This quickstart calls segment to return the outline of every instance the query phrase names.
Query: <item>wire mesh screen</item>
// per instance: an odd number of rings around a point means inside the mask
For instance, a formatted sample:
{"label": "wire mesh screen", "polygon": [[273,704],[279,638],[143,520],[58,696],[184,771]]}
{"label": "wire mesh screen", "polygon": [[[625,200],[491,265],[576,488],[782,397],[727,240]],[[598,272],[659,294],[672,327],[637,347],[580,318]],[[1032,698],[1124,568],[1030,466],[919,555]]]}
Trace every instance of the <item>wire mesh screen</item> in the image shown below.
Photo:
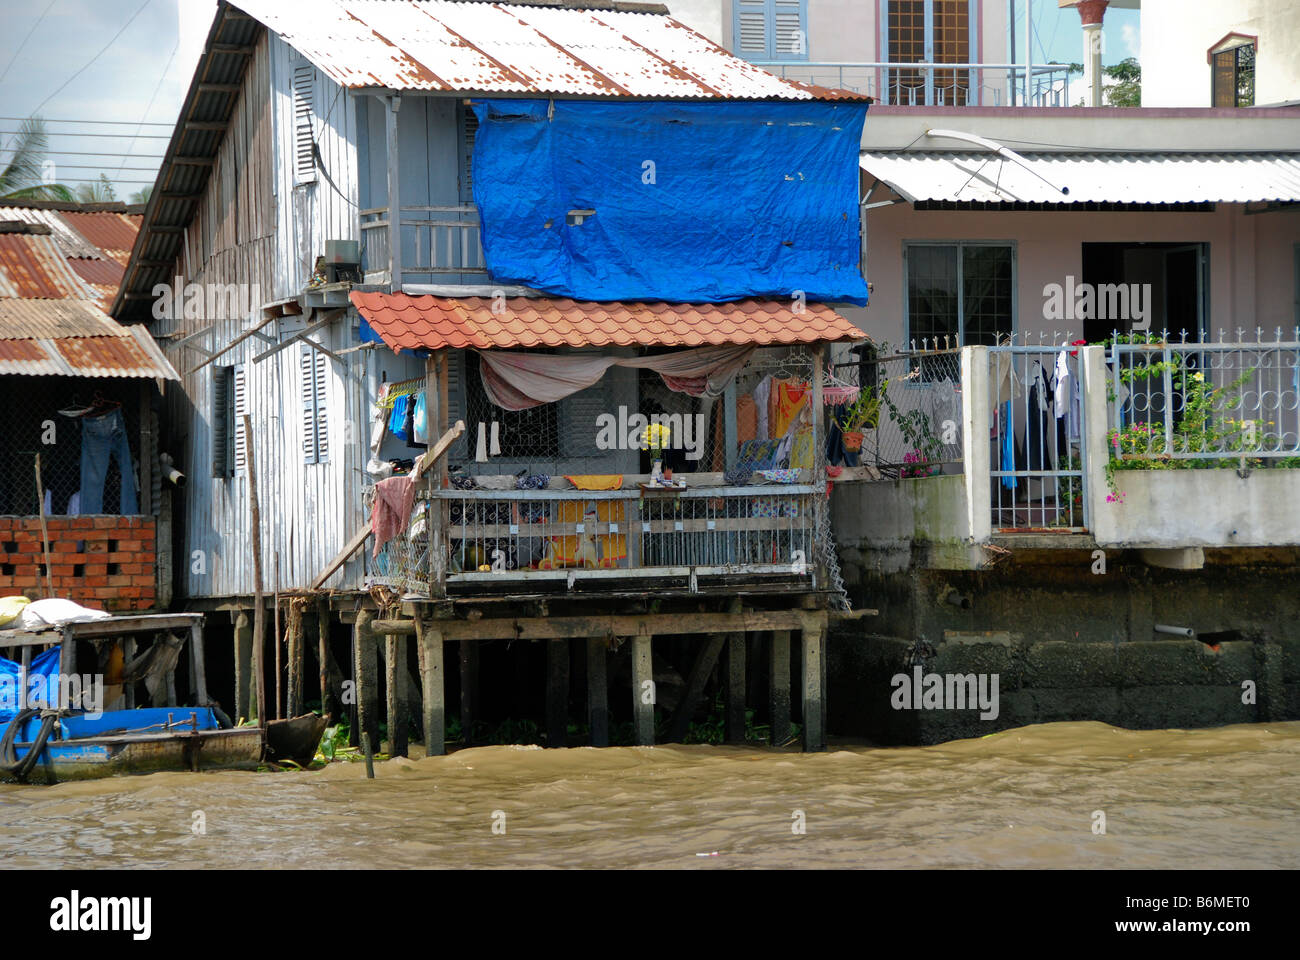
{"label": "wire mesh screen", "polygon": [[[149,492],[139,490],[139,384],[133,381],[91,378],[9,376],[0,379],[0,435],[8,452],[0,458],[0,514],[30,516],[39,512],[34,459],[39,454],[47,515],[96,512],[104,514],[148,513]],[[124,511],[120,454],[128,450],[131,493],[125,505],[135,504],[135,509]],[[89,419],[96,420],[94,435],[87,435],[83,428]],[[86,460],[88,490],[83,491],[83,456]],[[70,415],[93,407],[84,418]]]}
{"label": "wire mesh screen", "polygon": [[868,352],[858,361],[837,364],[833,369],[836,379],[859,386],[861,393],[834,412],[834,418],[845,432],[861,434],[861,446],[856,465],[872,466],[885,478],[917,478],[959,472],[963,456],[961,367],[959,350],[937,350],[878,355]]}
{"label": "wire mesh screen", "polygon": [[[371,583],[384,584],[409,595],[427,595],[433,571],[430,530],[436,525],[445,531],[446,572],[451,581],[566,577],[568,571],[595,571],[613,576],[647,574],[701,576],[742,572],[815,579],[820,566],[838,584],[825,507],[826,491],[814,482],[825,462],[827,408],[813,411],[813,357],[804,347],[758,350],[719,397],[695,397],[672,389],[653,371],[613,366],[598,384],[556,402],[513,413],[490,404],[480,381],[476,358],[466,357],[463,394],[451,398],[451,410],[464,409],[469,442],[449,459],[445,489],[418,492],[407,532],[387,544],[371,564]],[[651,480],[654,466],[684,486],[657,489]]]}

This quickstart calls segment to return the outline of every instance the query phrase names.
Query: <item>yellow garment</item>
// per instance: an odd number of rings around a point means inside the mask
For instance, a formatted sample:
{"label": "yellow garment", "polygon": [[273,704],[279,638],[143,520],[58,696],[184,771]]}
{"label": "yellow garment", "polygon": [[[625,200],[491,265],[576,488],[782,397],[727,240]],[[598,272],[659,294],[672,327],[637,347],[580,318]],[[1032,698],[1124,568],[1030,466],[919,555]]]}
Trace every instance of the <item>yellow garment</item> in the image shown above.
{"label": "yellow garment", "polygon": [[774,383],[776,399],[776,413],[773,426],[772,437],[784,437],[790,426],[808,401],[811,392],[807,384],[800,384],[793,381],[778,381]]}
{"label": "yellow garment", "polygon": [[801,468],[812,469],[814,465],[814,453],[813,432],[811,427],[805,427],[796,432],[792,441],[789,463],[791,468]]}
{"label": "yellow garment", "polygon": [[0,626],[4,626],[18,618],[25,606],[31,602],[27,597],[18,595],[0,598]]}
{"label": "yellow garment", "polygon": [[[591,534],[553,537],[546,555],[539,564],[539,569],[558,569],[568,567],[602,568],[616,566],[617,562],[626,558],[626,536],[622,534],[604,534],[598,537]],[[622,523],[625,515],[623,502],[617,501],[600,501],[588,504],[582,501],[560,501],[557,510],[558,523],[607,522]],[[618,476],[619,487],[623,479]],[[591,479],[580,477],[571,479]]]}
{"label": "yellow garment", "polygon": [[600,491],[620,489],[624,479],[622,475],[566,475],[566,479],[576,488],[581,490]]}

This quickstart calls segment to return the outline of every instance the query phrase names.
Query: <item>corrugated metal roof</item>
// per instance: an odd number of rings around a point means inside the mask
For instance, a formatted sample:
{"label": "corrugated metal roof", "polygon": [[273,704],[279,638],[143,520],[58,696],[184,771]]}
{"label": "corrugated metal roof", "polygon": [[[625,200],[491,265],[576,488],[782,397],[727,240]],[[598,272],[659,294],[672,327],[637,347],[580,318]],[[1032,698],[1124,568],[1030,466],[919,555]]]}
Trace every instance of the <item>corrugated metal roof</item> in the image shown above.
{"label": "corrugated metal roof", "polygon": [[123,327],[121,336],[87,337],[59,339],[0,340],[0,375],[67,376],[106,378],[135,378],[148,377],[175,380],[181,379],[142,326]]}
{"label": "corrugated metal roof", "polygon": [[1300,153],[1022,153],[1029,169],[991,152],[864,152],[860,166],[909,201],[1066,204],[1095,203],[1159,204],[1300,201]]}
{"label": "corrugated metal roof", "polygon": [[126,336],[126,329],[110,317],[93,302],[80,300],[20,299],[0,299],[0,340],[23,340],[118,336]]}
{"label": "corrugated metal roof", "polygon": [[56,240],[60,250],[65,257],[101,258],[102,254],[98,248],[79,233],[75,226],[63,218],[63,214],[56,209],[15,205],[0,206],[0,221],[20,221],[48,226]]}
{"label": "corrugated metal roof", "polygon": [[81,279],[73,270],[52,235],[0,234],[0,297],[92,300],[98,299],[100,293]]}
{"label": "corrugated metal roof", "polygon": [[597,303],[560,298],[508,298],[502,311],[487,297],[454,298],[353,292],[349,298],[383,340],[395,350],[404,349],[620,346],[691,346],[734,344],[773,345],[866,338],[866,334],[825,304],[809,303],[797,315],[788,302],[745,300],[716,304],[672,304],[663,302]]}
{"label": "corrugated metal roof", "polygon": [[821,88],[779,78],[735,56],[663,13],[591,8],[431,0],[232,0],[233,4],[275,31],[341,86],[470,93],[728,99],[866,99],[864,95]]}
{"label": "corrugated metal roof", "polygon": [[88,259],[71,259],[67,262],[77,275],[97,292],[99,305],[106,310],[110,307],[120,285],[124,271],[124,265],[115,258],[111,259],[92,260]]}
{"label": "corrugated metal roof", "polygon": [[[95,248],[97,253],[115,261],[124,267],[127,263],[138,232],[139,216],[112,212],[80,212],[64,211],[59,215]],[[80,254],[66,254],[75,257],[84,256]]]}

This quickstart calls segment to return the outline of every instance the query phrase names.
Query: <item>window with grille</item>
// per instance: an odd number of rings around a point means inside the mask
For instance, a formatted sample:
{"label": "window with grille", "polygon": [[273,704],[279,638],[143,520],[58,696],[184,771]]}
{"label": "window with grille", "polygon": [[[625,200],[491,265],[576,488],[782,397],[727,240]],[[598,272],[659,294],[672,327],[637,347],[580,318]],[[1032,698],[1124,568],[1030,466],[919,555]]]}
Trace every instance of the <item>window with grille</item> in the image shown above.
{"label": "window with grille", "polygon": [[304,346],[300,355],[301,386],[303,401],[303,446],[304,462],[308,464],[327,463],[329,459],[329,445],[327,407],[327,391],[328,359],[325,354],[309,346]]}
{"label": "window with grille", "polygon": [[1007,244],[973,243],[958,242],[941,244],[909,243],[905,250],[904,265],[906,290],[907,342],[931,348],[947,346],[992,345],[1012,333],[1014,317],[1014,246]]}
{"label": "window with grille", "polygon": [[476,115],[470,106],[462,104],[458,108],[460,112],[460,147],[461,161],[460,184],[460,198],[462,203],[469,203],[473,201],[472,187],[473,183],[473,155],[478,123]]}
{"label": "window with grille", "polygon": [[1214,53],[1212,57],[1212,106],[1217,107],[1247,107],[1255,105],[1255,44],[1252,42]]}
{"label": "window with grille", "polygon": [[737,54],[748,59],[764,61],[781,60],[805,60],[809,59],[807,35],[807,0],[733,0],[733,46]]}
{"label": "window with grille", "polygon": [[242,365],[213,367],[212,392],[212,454],[212,476],[224,479],[245,472],[246,450],[243,417],[248,411],[245,369]]}
{"label": "window with grille", "polygon": [[492,404],[483,388],[478,354],[468,350],[465,354],[464,383],[467,413],[466,422],[470,436],[468,452],[472,456],[479,423],[489,424],[494,421],[499,422],[500,459],[525,461],[536,464],[558,461],[561,456],[559,409],[562,403],[572,402],[572,397],[560,403],[549,403],[517,411],[509,411]]}
{"label": "window with grille", "polygon": [[313,145],[314,67],[309,63],[294,65],[292,78],[294,138],[294,160],[295,182],[299,184],[316,181],[316,166]]}

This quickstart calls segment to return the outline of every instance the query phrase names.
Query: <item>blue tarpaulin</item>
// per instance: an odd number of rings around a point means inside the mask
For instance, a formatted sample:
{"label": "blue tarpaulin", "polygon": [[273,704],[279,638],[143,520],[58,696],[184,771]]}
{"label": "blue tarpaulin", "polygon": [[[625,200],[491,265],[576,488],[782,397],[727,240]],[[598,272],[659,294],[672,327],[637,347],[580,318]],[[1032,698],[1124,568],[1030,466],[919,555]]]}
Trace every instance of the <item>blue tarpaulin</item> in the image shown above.
{"label": "blue tarpaulin", "polygon": [[868,290],[859,269],[858,154],[867,104],[819,102],[740,102],[704,103],[487,100],[473,105],[479,122],[473,156],[473,194],[481,217],[484,254],[493,280],[584,300],[662,300],[680,302],[713,302],[756,297],[865,304]]}
{"label": "blue tarpaulin", "polygon": [[[26,706],[33,706],[51,703],[49,693],[50,689],[49,678],[54,675],[57,683],[61,647],[57,646],[32,657],[27,674],[27,687]],[[21,664],[0,656],[0,724],[6,724],[16,716],[23,701],[21,694]]]}

